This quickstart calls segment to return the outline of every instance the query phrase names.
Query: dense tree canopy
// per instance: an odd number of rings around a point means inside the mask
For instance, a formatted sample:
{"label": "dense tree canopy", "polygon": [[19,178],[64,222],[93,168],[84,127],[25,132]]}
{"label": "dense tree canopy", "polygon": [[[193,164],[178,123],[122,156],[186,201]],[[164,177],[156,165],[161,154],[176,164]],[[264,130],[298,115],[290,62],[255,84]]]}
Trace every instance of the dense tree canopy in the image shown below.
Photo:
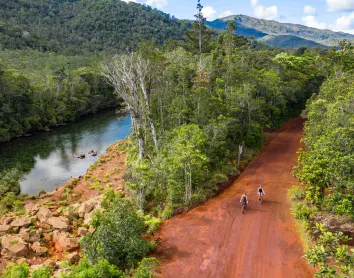
{"label": "dense tree canopy", "polygon": [[80,54],[99,51],[125,51],[135,49],[138,43],[147,40],[154,40],[160,44],[169,39],[182,40],[185,32],[192,24],[187,21],[181,21],[148,6],[116,0],[24,0],[14,1],[0,0],[0,49],[20,49],[31,48],[36,50],[70,54]]}

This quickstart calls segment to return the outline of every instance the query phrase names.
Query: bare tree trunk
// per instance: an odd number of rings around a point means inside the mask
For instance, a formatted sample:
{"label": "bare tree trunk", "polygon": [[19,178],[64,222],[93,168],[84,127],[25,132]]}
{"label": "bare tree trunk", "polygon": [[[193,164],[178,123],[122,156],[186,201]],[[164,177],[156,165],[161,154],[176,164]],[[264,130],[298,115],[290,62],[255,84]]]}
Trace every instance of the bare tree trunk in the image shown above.
{"label": "bare tree trunk", "polygon": [[143,136],[142,127],[142,121],[140,117],[135,116],[137,129],[138,140],[139,144],[138,143],[139,149],[139,160],[142,160],[144,158],[145,150],[145,141]]}
{"label": "bare tree trunk", "polygon": [[151,117],[151,115],[149,101],[147,93],[145,86],[144,81],[140,75],[140,78],[141,88],[144,96],[146,109],[147,111],[147,116],[151,129],[152,134],[155,147],[158,152],[158,144],[156,131],[154,123]]}

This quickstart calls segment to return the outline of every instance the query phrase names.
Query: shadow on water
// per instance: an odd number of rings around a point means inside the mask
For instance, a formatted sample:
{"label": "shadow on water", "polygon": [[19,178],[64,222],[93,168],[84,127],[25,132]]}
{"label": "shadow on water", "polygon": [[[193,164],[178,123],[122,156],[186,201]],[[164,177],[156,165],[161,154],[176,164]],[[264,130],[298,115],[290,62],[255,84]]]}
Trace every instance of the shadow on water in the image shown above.
{"label": "shadow on water", "polygon": [[[37,194],[41,188],[49,192],[67,181],[71,177],[82,175],[90,165],[96,161],[98,157],[93,157],[86,155],[91,150],[97,150],[99,155],[103,153],[107,147],[116,141],[126,138],[130,134],[131,121],[128,115],[122,118],[118,119],[114,111],[107,111],[84,117],[78,121],[56,129],[46,132],[39,133],[31,137],[18,138],[6,143],[0,144],[0,171],[12,168],[17,168],[26,173],[25,178],[21,183],[22,193]],[[85,153],[87,158],[82,160],[73,156],[79,153]]]}

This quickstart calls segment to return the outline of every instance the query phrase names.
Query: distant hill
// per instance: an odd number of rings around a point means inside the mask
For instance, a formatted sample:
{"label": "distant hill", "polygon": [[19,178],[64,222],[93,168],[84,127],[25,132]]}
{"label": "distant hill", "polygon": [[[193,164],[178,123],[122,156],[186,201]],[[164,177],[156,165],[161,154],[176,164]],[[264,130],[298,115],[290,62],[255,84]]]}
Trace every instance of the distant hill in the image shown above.
{"label": "distant hill", "polygon": [[267,45],[272,47],[289,48],[310,47],[329,47],[322,44],[317,43],[313,41],[304,39],[296,36],[288,35],[284,35],[274,36],[268,35],[258,39],[257,41],[261,42]]}
{"label": "distant hill", "polygon": [[234,21],[237,28],[236,33],[247,37],[252,36],[258,40],[263,42],[268,45],[286,48],[290,48],[303,46],[312,47],[323,46],[327,47],[332,46],[337,46],[339,41],[345,39],[354,42],[354,35],[341,32],[335,32],[328,30],[322,30],[297,24],[281,23],[271,20],[258,19],[244,15],[234,15],[212,21],[207,23],[208,26],[219,29],[225,29],[226,25],[231,21]]}
{"label": "distant hill", "polygon": [[79,54],[98,51],[124,51],[135,48],[138,43],[145,40],[154,40],[160,44],[169,39],[182,40],[186,30],[191,27],[191,22],[177,19],[169,15],[150,7],[132,2],[128,3],[118,0],[10,0],[0,0],[0,49],[24,49],[28,47],[37,50],[61,53]]}

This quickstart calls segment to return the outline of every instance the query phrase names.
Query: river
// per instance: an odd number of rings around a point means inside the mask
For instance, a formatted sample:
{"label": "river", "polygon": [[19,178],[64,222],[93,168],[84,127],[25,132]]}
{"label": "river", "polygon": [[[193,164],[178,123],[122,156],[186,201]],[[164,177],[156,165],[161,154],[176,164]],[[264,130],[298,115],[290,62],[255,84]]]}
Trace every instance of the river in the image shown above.
{"label": "river", "polygon": [[[75,122],[69,124],[46,132],[42,132],[30,137],[25,137],[13,139],[9,142],[0,144],[0,170],[12,168],[16,167],[25,172],[24,179],[20,182],[21,186],[21,192],[25,194],[37,194],[42,188],[46,191],[51,191],[55,188],[63,184],[71,177],[76,177],[85,173],[89,166],[95,162],[102,153],[104,153],[107,147],[117,141],[126,138],[130,133],[131,123],[130,116],[119,118],[116,116],[115,111],[106,111],[92,115],[86,116]],[[74,158],[74,154],[79,154],[84,152],[87,158],[83,159]],[[99,154],[95,157],[87,155],[90,150],[95,150]]]}

